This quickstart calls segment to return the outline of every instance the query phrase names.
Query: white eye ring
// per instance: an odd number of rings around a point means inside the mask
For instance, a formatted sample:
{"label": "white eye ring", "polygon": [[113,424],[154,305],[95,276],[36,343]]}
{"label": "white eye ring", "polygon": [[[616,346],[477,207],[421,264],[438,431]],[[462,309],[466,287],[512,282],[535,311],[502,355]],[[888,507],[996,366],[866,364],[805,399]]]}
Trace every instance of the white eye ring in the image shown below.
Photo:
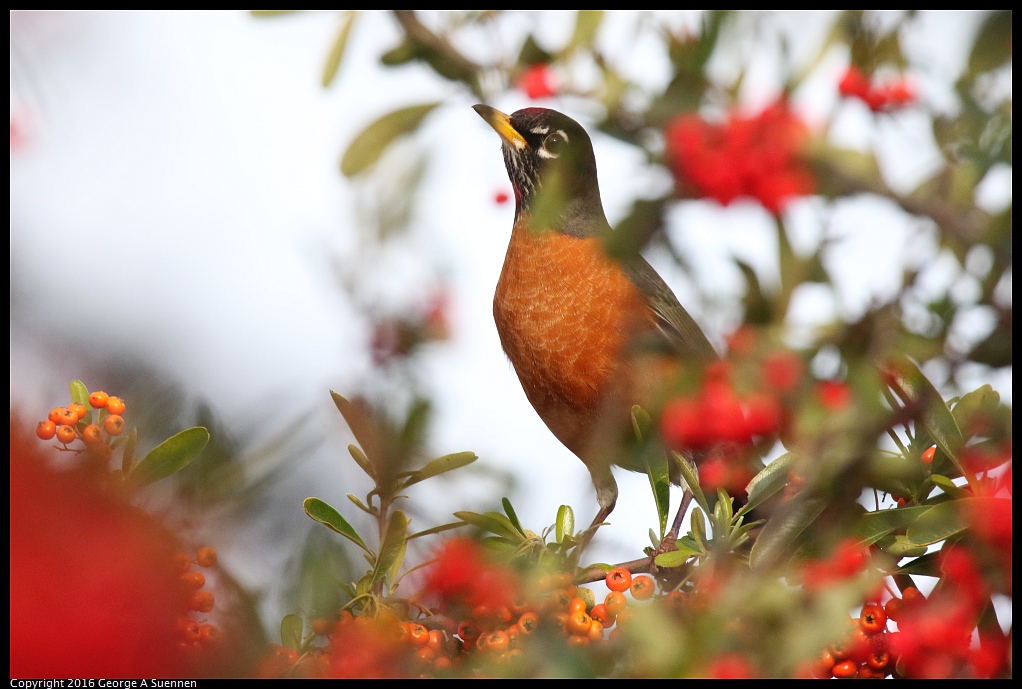
{"label": "white eye ring", "polygon": [[[563,130],[557,130],[551,134],[544,140],[543,145],[537,152],[539,157],[549,159],[554,159],[559,157],[561,150],[569,143],[569,138]],[[551,150],[546,147],[551,142],[558,142],[554,145],[557,150]]]}

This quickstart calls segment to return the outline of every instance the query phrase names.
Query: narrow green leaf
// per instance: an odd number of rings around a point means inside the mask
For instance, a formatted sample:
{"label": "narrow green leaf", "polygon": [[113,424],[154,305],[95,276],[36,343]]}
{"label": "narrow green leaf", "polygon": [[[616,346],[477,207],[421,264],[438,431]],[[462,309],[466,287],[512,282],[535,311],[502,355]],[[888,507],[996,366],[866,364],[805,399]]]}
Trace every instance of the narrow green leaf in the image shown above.
{"label": "narrow green leaf", "polygon": [[710,512],[706,498],[699,484],[695,469],[685,457],[676,452],[672,452],[679,466],[682,477],[688,485],[697,503],[703,510],[706,514]]}
{"label": "narrow green leaf", "polygon": [[916,506],[876,511],[865,514],[859,518],[856,533],[866,546],[878,541],[893,532],[905,529],[920,516],[931,508],[927,506]]}
{"label": "narrow green leaf", "polygon": [[743,516],[760,505],[775,494],[784,488],[787,483],[789,471],[797,459],[792,453],[785,453],[766,465],[747,485],[748,501],[737,513]]}
{"label": "narrow green leaf", "polygon": [[651,418],[647,412],[639,405],[634,405],[631,410],[631,416],[633,428],[636,438],[640,441],[651,436],[653,431],[653,423]]}
{"label": "narrow green leaf", "polygon": [[123,445],[122,460],[122,471],[126,474],[130,472],[133,467],[134,461],[134,453],[137,446],[138,438],[138,433],[137,428],[133,427],[131,431],[126,437]]}
{"label": "narrow green leaf", "polygon": [[157,446],[131,470],[129,477],[137,485],[145,485],[167,477],[181,470],[195,459],[206,446],[210,438],[208,430],[202,427],[193,427],[175,434]]}
{"label": "narrow green leaf", "polygon": [[603,16],[603,10],[579,10],[572,36],[565,50],[566,53],[572,50],[587,50],[593,45],[599,28],[602,22]]}
{"label": "narrow green leaf", "polygon": [[489,512],[482,514],[464,511],[454,512],[454,516],[480,529],[506,538],[515,543],[521,543],[524,538],[515,528],[508,518],[501,514],[494,512]]}
{"label": "narrow green leaf", "polygon": [[921,406],[920,420],[937,445],[954,463],[962,471],[958,455],[964,444],[961,432],[953,415],[939,393],[911,360],[903,354],[895,352],[890,355],[890,364],[887,369],[895,378],[897,384],[910,399],[906,400]]}
{"label": "narrow green leaf", "polygon": [[417,129],[421,122],[440,102],[429,103],[405,107],[386,114],[367,126],[350,144],[341,161],[341,172],[348,177],[352,177],[371,168],[377,161],[385,149],[399,136],[412,133]]}
{"label": "narrow green leaf", "polygon": [[474,452],[460,452],[443,456],[429,462],[424,466],[411,474],[401,485],[401,489],[405,488],[432,477],[454,470],[472,463],[478,458]]}
{"label": "narrow green leaf", "polygon": [[345,496],[352,502],[360,509],[372,515],[376,514],[375,510],[366,505],[358,498],[354,495],[349,493]]}
{"label": "narrow green leaf", "polygon": [[352,444],[348,446],[348,451],[354,460],[370,478],[375,478],[372,466],[367,457],[357,445]]}
{"label": "narrow green leaf", "polygon": [[827,501],[821,498],[796,495],[786,503],[767,521],[755,542],[750,553],[750,566],[754,569],[766,568],[778,563],[791,552],[798,537],[823,511],[827,505]]}
{"label": "narrow green leaf", "polygon": [[356,10],[348,10],[342,17],[340,29],[332,46],[325,65],[322,80],[323,87],[328,87],[333,81],[339,69],[354,22],[357,13]]}
{"label": "narrow green leaf", "polygon": [[388,575],[390,581],[394,581],[405,554],[407,543],[406,539],[408,522],[407,517],[399,510],[395,510],[392,514],[380,547],[380,553],[373,571],[372,580],[373,585]]}
{"label": "narrow green leaf", "polygon": [[646,471],[653,494],[658,515],[660,539],[664,537],[669,514],[670,486],[669,467],[666,456],[658,451],[645,453]]}
{"label": "narrow green leaf", "polygon": [[524,536],[526,536],[525,531],[520,522],[508,498],[504,497],[502,499],[502,505],[509,520],[518,532],[519,531]]}
{"label": "narrow green leaf", "polygon": [[301,651],[303,628],[304,624],[302,618],[296,614],[287,614],[282,620],[280,628],[281,640],[281,645],[286,648],[299,652]]}
{"label": "narrow green leaf", "polygon": [[683,545],[679,541],[677,550],[671,551],[658,555],[655,559],[655,564],[660,567],[671,568],[680,566],[694,556],[701,555],[700,551]]}
{"label": "narrow green leaf", "polygon": [[563,542],[566,536],[571,536],[574,532],[574,517],[572,508],[568,505],[561,505],[558,509],[555,525],[555,540],[559,543]]}
{"label": "narrow green leaf", "polygon": [[971,494],[955,484],[950,478],[939,474],[935,474],[930,477],[933,483],[952,499],[960,499],[970,496]]}
{"label": "narrow green leaf", "polygon": [[701,547],[704,547],[707,541],[704,514],[700,507],[694,507],[690,517],[690,528],[692,536]]}
{"label": "narrow green leaf", "polygon": [[[351,402],[339,394],[331,390],[330,393],[335,405],[344,418],[362,451],[362,457],[369,458],[367,465],[371,468],[368,469],[360,463],[364,470],[375,480],[375,476],[371,469],[373,460],[377,459],[378,454],[377,449],[379,442],[377,429],[371,415],[363,404]],[[357,463],[359,458],[355,457]]]}
{"label": "narrow green leaf", "polygon": [[955,500],[942,503],[929,508],[908,528],[906,535],[909,542],[916,545],[931,545],[942,541],[967,528],[968,523],[963,514],[966,503],[974,499]]}
{"label": "narrow green leaf", "polygon": [[410,540],[424,536],[439,533],[457,528],[458,528],[468,525],[463,521],[435,526],[412,534],[407,536],[407,540]]}
{"label": "narrow green leaf", "polygon": [[70,382],[70,397],[73,403],[79,404],[84,406],[88,409],[93,409],[89,403],[89,396],[90,394],[85,384],[81,380],[75,379]]}
{"label": "narrow green leaf", "polygon": [[368,553],[369,549],[355,530],[334,508],[320,498],[310,497],[304,501],[303,506],[307,515],[314,520],[321,523],[354,543]]}
{"label": "narrow green leaf", "polygon": [[651,527],[648,531],[649,537],[653,547],[658,549],[663,538],[657,536],[657,534]]}

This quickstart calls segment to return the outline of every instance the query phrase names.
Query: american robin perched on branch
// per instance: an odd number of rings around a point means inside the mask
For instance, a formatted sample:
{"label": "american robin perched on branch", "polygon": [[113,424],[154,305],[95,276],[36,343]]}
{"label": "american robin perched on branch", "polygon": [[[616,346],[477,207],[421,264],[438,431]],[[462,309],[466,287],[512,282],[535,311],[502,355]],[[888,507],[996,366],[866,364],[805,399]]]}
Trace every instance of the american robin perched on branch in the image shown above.
{"label": "american robin perched on branch", "polygon": [[614,261],[605,254],[603,241],[611,231],[602,204],[591,138],[579,123],[557,111],[531,107],[508,115],[483,104],[473,108],[501,136],[504,161],[516,198],[515,219],[507,252],[494,297],[494,316],[502,347],[515,369],[529,401],[554,435],[587,465],[597,492],[599,511],[582,540],[582,548],[614,509],[618,491],[611,464],[642,472],[646,467],[628,465],[628,457],[617,451],[623,434],[629,432],[632,404],[650,404],[649,396],[674,364],[703,366],[717,358],[715,349],[660,276],[641,256],[625,262]]}

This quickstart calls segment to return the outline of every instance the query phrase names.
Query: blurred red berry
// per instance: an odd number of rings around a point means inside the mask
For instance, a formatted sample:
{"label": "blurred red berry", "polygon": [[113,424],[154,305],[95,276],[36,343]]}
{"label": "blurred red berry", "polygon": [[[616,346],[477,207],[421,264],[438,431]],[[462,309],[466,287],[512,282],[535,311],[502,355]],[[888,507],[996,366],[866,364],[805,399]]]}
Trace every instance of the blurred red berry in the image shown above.
{"label": "blurred red berry", "polygon": [[504,205],[509,199],[509,194],[505,191],[497,191],[494,196],[494,202],[499,205]]}
{"label": "blurred red berry", "polygon": [[819,381],[817,389],[821,404],[830,411],[838,411],[848,406],[852,398],[852,394],[850,388],[844,383],[840,381]]}
{"label": "blurred red berry", "polygon": [[541,63],[528,67],[519,77],[515,86],[531,99],[538,99],[551,97],[557,94],[554,84],[553,72],[549,64]]}

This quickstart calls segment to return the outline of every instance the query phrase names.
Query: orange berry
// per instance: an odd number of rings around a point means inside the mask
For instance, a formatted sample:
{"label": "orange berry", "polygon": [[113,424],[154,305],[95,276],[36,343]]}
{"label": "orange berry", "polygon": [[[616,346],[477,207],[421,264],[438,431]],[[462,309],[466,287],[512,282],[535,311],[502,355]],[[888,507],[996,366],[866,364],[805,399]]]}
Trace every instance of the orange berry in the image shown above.
{"label": "orange berry", "polygon": [[56,425],[59,425],[61,420],[66,414],[66,409],[58,407],[50,410],[48,416],[48,420],[52,422]]}
{"label": "orange berry", "polygon": [[590,629],[592,625],[592,618],[583,611],[570,614],[565,625],[565,630],[570,634],[582,636],[588,635]]}
{"label": "orange berry", "polygon": [[56,431],[56,436],[58,441],[66,445],[74,441],[76,437],[76,433],[74,427],[70,425],[60,425]]}
{"label": "orange berry", "polygon": [[186,572],[181,575],[182,582],[189,588],[195,590],[201,589],[205,583],[205,578],[203,574],[198,572]]}
{"label": "orange berry", "polygon": [[64,426],[73,426],[78,422],[79,418],[77,414],[69,409],[63,408],[65,409],[58,409],[58,420],[56,421],[57,425]]}
{"label": "orange berry", "polygon": [[439,671],[445,671],[451,668],[452,664],[451,660],[445,656],[439,656],[434,659],[433,664],[434,670]]}
{"label": "orange berry", "polygon": [[120,415],[109,415],[104,421],[104,429],[109,435],[116,436],[122,434],[125,427],[125,423],[123,419]]}
{"label": "orange berry", "polygon": [[189,600],[189,608],[197,612],[208,613],[214,608],[214,596],[212,592],[203,590],[194,592]]}
{"label": "orange berry", "polygon": [[409,640],[412,645],[417,648],[421,648],[427,646],[430,640],[429,630],[420,624],[414,623],[406,623],[409,631]]}
{"label": "orange berry", "polygon": [[486,644],[486,649],[491,652],[496,653],[501,653],[507,650],[510,644],[510,640],[506,632],[502,630],[496,630],[487,635]]}
{"label": "orange berry", "polygon": [[574,597],[569,601],[567,609],[569,616],[579,612],[586,612],[586,603],[582,598]]}
{"label": "orange berry", "polygon": [[446,638],[443,631],[434,629],[429,631],[429,637],[428,646],[434,650],[437,654],[441,654],[443,652],[446,642]]}
{"label": "orange berry", "polygon": [[480,636],[481,632],[480,628],[474,621],[464,620],[459,624],[457,634],[462,640],[467,642]]}
{"label": "orange berry", "polygon": [[173,558],[174,564],[179,572],[186,572],[190,567],[191,563],[191,559],[186,553],[176,553]]}
{"label": "orange berry", "polygon": [[855,676],[858,670],[858,666],[853,662],[849,660],[845,660],[834,665],[831,671],[834,677],[843,678],[850,678]]}
{"label": "orange berry", "polygon": [[597,620],[593,619],[588,634],[588,636],[591,641],[602,641],[604,632],[604,626]]}
{"label": "orange berry", "polygon": [[200,626],[199,635],[199,641],[206,644],[217,643],[222,639],[221,630],[217,627],[211,624],[204,624]]}
{"label": "orange berry", "polygon": [[37,425],[36,436],[42,440],[51,440],[56,434],[57,427],[54,421],[47,420],[46,421],[42,421]]}
{"label": "orange berry", "polygon": [[181,621],[180,627],[185,640],[192,642],[200,640],[201,632],[201,627],[200,623],[194,620],[186,619]]}
{"label": "orange berry", "polygon": [[912,607],[926,600],[925,596],[915,587],[907,587],[902,593],[902,597],[903,605],[907,607]]}
{"label": "orange berry", "polygon": [[82,432],[82,438],[86,445],[99,445],[102,441],[102,431],[99,426],[90,423]]}
{"label": "orange berry", "polygon": [[623,592],[630,588],[632,581],[632,577],[630,572],[623,568],[614,568],[606,576],[606,586],[613,592]]}
{"label": "orange berry", "polygon": [[86,415],[88,411],[84,405],[73,403],[67,406],[68,411],[72,412],[76,415],[78,420],[83,419]]}
{"label": "orange berry", "polygon": [[538,626],[539,622],[538,614],[530,611],[523,614],[518,620],[517,625],[521,629],[522,634],[527,635],[533,633]]}
{"label": "orange berry", "polygon": [[593,619],[600,622],[605,627],[610,627],[614,624],[616,617],[607,612],[605,604],[602,603],[594,606],[590,614]]}
{"label": "orange berry", "polygon": [[110,414],[121,415],[125,412],[126,406],[123,400],[117,397],[112,397],[112,396],[107,399],[106,407]]}
{"label": "orange berry", "polygon": [[607,596],[604,603],[605,608],[608,614],[618,616],[623,609],[627,606],[627,600],[622,592],[618,591],[611,591]]}
{"label": "orange berry", "polygon": [[923,463],[928,465],[932,463],[935,455],[936,447],[932,446],[923,451],[921,458]]}
{"label": "orange berry", "polygon": [[196,558],[196,563],[202,567],[211,567],[216,565],[217,559],[217,552],[211,547],[206,546],[199,549]]}
{"label": "orange berry", "polygon": [[426,664],[431,663],[436,659],[436,654],[429,646],[418,647],[414,654],[415,659],[421,664]]}
{"label": "orange berry", "polygon": [[568,636],[567,641],[567,645],[570,647],[578,647],[587,645],[591,642],[587,635],[573,635],[575,634]]}
{"label": "orange berry", "polygon": [[655,591],[656,585],[652,578],[648,576],[642,575],[633,578],[630,587],[631,594],[635,599],[640,601],[649,599]]}
{"label": "orange berry", "polygon": [[109,397],[106,392],[98,391],[90,394],[89,401],[90,406],[96,409],[106,408]]}

